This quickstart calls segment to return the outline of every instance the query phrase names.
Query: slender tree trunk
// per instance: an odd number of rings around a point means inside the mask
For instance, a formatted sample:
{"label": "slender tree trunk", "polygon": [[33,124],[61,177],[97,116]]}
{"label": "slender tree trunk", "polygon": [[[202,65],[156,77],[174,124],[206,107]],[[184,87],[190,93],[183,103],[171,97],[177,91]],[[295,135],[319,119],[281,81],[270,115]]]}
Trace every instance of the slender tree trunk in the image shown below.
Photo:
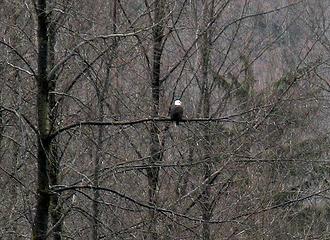
{"label": "slender tree trunk", "polygon": [[[154,17],[153,40],[153,54],[152,77],[151,85],[152,95],[152,117],[158,117],[159,113],[160,87],[160,75],[161,63],[162,47],[163,39],[164,23],[163,21],[165,9],[165,0],[156,0],[155,3]],[[161,145],[159,139],[160,130],[156,123],[152,123],[150,133],[151,142],[150,145],[150,157],[149,164],[150,166],[147,170],[149,190],[148,192],[150,204],[156,206],[157,204],[157,195],[158,185],[159,171],[159,167],[154,166],[156,162],[161,161]],[[156,211],[151,209],[149,212],[149,221],[147,239],[154,240],[158,239],[157,228],[157,220]]]}
{"label": "slender tree trunk", "polygon": [[[97,140],[96,147],[96,154],[94,162],[94,174],[93,185],[97,187],[100,185],[100,171],[102,163],[103,157],[103,132],[104,130],[102,126],[98,126]],[[99,204],[100,194],[98,190],[94,190],[93,201],[92,206],[93,216],[92,235],[92,239],[95,240],[99,239],[99,223],[100,215]],[[101,96],[99,96],[98,111],[98,119],[101,123],[102,122],[104,118],[104,95],[103,97],[101,93]]]}
{"label": "slender tree trunk", "polygon": [[[102,126],[99,126],[98,129],[97,147],[94,165],[94,176],[93,185],[97,187],[99,186],[99,173],[101,168],[101,164],[103,156],[102,157],[103,143],[103,130]],[[93,218],[92,235],[92,239],[95,240],[99,239],[99,208],[99,201],[100,195],[98,190],[94,190],[93,203],[92,202]],[[103,122],[104,114],[103,105],[103,101],[104,100],[100,99],[99,106],[99,116],[98,120]]]}
{"label": "slender tree trunk", "polygon": [[[2,145],[3,138],[4,128],[4,124],[3,113],[4,112],[0,111],[0,153],[2,156],[2,148],[3,150]],[[0,85],[0,101],[2,100],[1,87]],[[2,160],[0,157],[0,162],[1,164],[1,160]],[[1,71],[0,73],[1,75]]]}
{"label": "slender tree trunk", "polygon": [[[3,76],[4,76],[3,71],[3,66],[0,66],[0,101],[1,105],[0,106],[0,111],[1,109],[3,101],[3,97],[2,90],[4,87],[5,80]],[[0,113],[0,154],[2,154],[2,144],[4,129],[4,124],[3,113],[1,110]],[[0,159],[0,164],[1,162],[1,157]]]}
{"label": "slender tree trunk", "polygon": [[37,173],[38,180],[37,181],[37,199],[36,211],[33,224],[33,228],[32,239],[37,240],[42,240],[46,239],[48,224],[50,199],[49,186],[48,156],[50,156],[51,148],[51,144],[49,138],[50,128],[49,115],[50,111],[49,102],[49,89],[47,77],[48,51],[48,36],[47,23],[46,0],[37,0],[36,10],[38,26],[37,31],[38,55],[37,63],[38,67],[37,77],[37,107],[38,129],[39,132],[38,137],[38,147],[37,160],[38,164]]}
{"label": "slender tree trunk", "polygon": [[[203,240],[209,240],[211,235],[210,232],[210,223],[212,213],[211,206],[211,187],[209,183],[206,183],[204,187],[203,192],[201,196],[202,216],[203,221],[202,228],[202,234]],[[203,170],[204,180],[209,179],[211,176],[212,167],[212,163],[210,163],[211,148],[210,143],[210,128],[207,124],[203,128],[203,147],[204,153],[203,160],[204,158]],[[209,99],[210,97],[208,93],[209,89],[207,88],[202,96],[203,106],[203,117],[208,119],[210,110]],[[203,73],[206,75],[203,77],[207,77],[207,74]]]}
{"label": "slender tree trunk", "polygon": [[[210,29],[208,24],[212,15],[213,7],[213,2],[212,0],[210,6],[208,0],[205,0],[203,6],[203,17],[202,22],[203,30],[202,28],[203,34],[201,40],[200,52],[201,54],[201,75],[202,73],[201,97],[202,115],[204,118],[208,118],[210,114],[210,92],[211,90],[209,84],[208,75],[210,60],[211,42]],[[210,222],[212,214],[211,203],[211,188],[210,184],[205,184],[201,198],[202,216],[203,221],[202,228],[202,239],[207,240],[211,239]],[[210,137],[210,129],[208,124],[203,127],[203,135],[204,139],[203,143],[204,155],[204,159],[203,170],[204,180],[211,178],[211,173],[212,167],[209,159],[211,154]]]}
{"label": "slender tree trunk", "polygon": [[[19,179],[18,167],[21,161],[20,160],[25,157],[23,156],[26,149],[25,140],[26,142],[24,127],[22,121],[19,121],[17,127],[21,130],[17,134],[17,138],[20,139],[19,143],[15,143],[12,147],[12,154],[13,152],[12,161],[12,174],[15,178]],[[19,191],[18,187],[14,184],[10,189],[10,202],[7,208],[11,213],[8,222],[14,222],[16,217],[12,213],[17,206],[18,197],[19,195]],[[15,99],[17,103],[18,111],[19,113],[21,111],[21,107],[23,103],[22,94],[22,84],[20,80],[19,81],[20,75],[18,71],[14,74],[18,84],[15,87],[19,93]],[[18,238],[17,229],[17,224],[11,224],[10,229],[12,233],[8,239],[9,240],[13,240]],[[2,129],[0,125],[0,133],[2,136],[2,131],[4,131],[4,125]],[[1,141],[0,142],[0,156],[2,156],[1,149]],[[0,115],[0,122],[2,121],[1,114]],[[0,165],[1,163],[1,157],[0,159]],[[1,94],[1,89],[0,92]]]}
{"label": "slender tree trunk", "polygon": [[[109,88],[111,84],[111,67],[113,60],[115,57],[118,43],[117,38],[112,38],[112,46],[110,53],[107,54],[107,67],[105,81],[99,90],[98,103],[98,119],[101,123],[104,119],[104,107],[107,94]],[[104,146],[103,142],[104,140],[104,129],[103,125],[98,127],[97,150],[94,165],[94,180],[93,184],[98,187],[100,183],[100,172],[102,164],[102,161],[104,158],[103,150]],[[99,239],[99,222],[100,216],[99,203],[100,195],[98,190],[95,190],[94,192],[92,210],[93,208],[93,218],[92,235],[92,239],[95,240]],[[112,22],[111,29],[112,33],[117,33],[117,18],[118,4],[118,0],[114,0],[113,2],[111,16]]]}

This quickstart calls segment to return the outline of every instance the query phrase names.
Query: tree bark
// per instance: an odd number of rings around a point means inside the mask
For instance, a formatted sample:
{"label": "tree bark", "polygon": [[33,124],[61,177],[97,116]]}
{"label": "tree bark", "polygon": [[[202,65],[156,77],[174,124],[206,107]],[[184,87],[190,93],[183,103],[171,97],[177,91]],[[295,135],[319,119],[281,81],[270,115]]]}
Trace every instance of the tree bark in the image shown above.
{"label": "tree bark", "polygon": [[[105,79],[104,84],[102,84],[99,90],[98,101],[98,119],[101,123],[104,121],[104,109],[106,97],[110,86],[111,86],[111,67],[113,60],[116,55],[116,51],[118,43],[118,39],[113,37],[112,42],[112,47],[110,53],[106,54],[107,58],[107,66]],[[104,140],[104,126],[98,126],[97,141],[97,147],[95,159],[94,164],[94,176],[93,185],[97,188],[100,184],[100,172],[102,165],[102,161],[104,158],[103,150],[104,146],[103,142]],[[100,216],[99,203],[100,195],[99,191],[95,188],[94,192],[92,208],[93,212],[92,239],[95,240],[99,239],[99,224]],[[114,0],[113,2],[111,16],[112,21],[111,28],[112,33],[117,33],[117,18],[118,4],[118,0]]]}
{"label": "tree bark", "polygon": [[[203,34],[202,34],[200,50],[201,56],[201,76],[202,74],[201,83],[202,81],[201,90],[201,102],[202,118],[209,118],[210,112],[210,90],[208,75],[210,60],[211,43],[210,28],[208,27],[212,14],[214,4],[212,0],[210,4],[207,0],[203,4],[202,23],[203,29],[202,27]],[[207,240],[211,239],[210,222],[212,214],[211,203],[211,188],[210,184],[206,183],[203,189],[203,192],[201,196],[202,218],[203,219],[202,230],[202,239]],[[209,161],[211,153],[210,144],[210,129],[208,123],[203,128],[203,139],[204,137],[203,145],[204,153],[203,176],[204,180],[211,178],[212,167]]]}
{"label": "tree bark", "polygon": [[37,33],[38,55],[37,60],[38,71],[36,76],[37,80],[37,103],[38,133],[38,147],[37,160],[38,164],[37,173],[38,180],[37,181],[37,199],[36,211],[33,224],[33,229],[32,238],[35,240],[41,240],[46,239],[48,224],[50,199],[49,184],[48,159],[51,153],[49,135],[50,131],[49,112],[50,114],[49,101],[49,89],[47,77],[48,53],[48,41],[47,18],[46,6],[47,6],[46,0],[38,0],[36,6],[37,20],[38,24]]}
{"label": "tree bark", "polygon": [[[98,128],[98,132],[97,145],[96,154],[94,162],[94,175],[93,184],[95,187],[99,187],[99,174],[101,166],[102,157],[103,139],[103,126],[99,126]],[[99,192],[96,188],[93,193],[93,198],[92,209],[93,213],[92,234],[92,239],[95,240],[99,239],[99,217],[100,213],[99,208],[99,202],[100,194]],[[99,109],[99,120],[103,122],[103,102],[100,102]]]}
{"label": "tree bark", "polygon": [[[59,193],[51,195],[50,203],[50,209],[51,217],[53,228],[53,240],[62,240],[62,236],[63,218],[62,220],[63,212],[62,204],[60,201],[60,197]],[[49,177],[51,185],[59,185],[60,160],[58,150],[58,144],[55,138],[52,143],[50,148],[49,163]],[[48,71],[54,67],[55,63],[55,55],[56,33],[56,28],[57,26],[55,21],[50,21],[48,29]],[[49,95],[49,103],[50,111],[49,115],[50,121],[50,133],[55,129],[57,116],[58,115],[55,94],[51,93]],[[50,92],[54,92],[56,89],[56,76],[54,73],[53,76],[48,76],[49,88]],[[48,14],[49,18],[51,18],[52,14]]]}
{"label": "tree bark", "polygon": [[[165,0],[155,0],[155,6],[153,24],[155,25],[153,29],[153,58],[151,87],[152,95],[152,117],[159,117],[160,88],[160,74],[161,64],[162,48],[163,38],[164,24]],[[151,123],[150,136],[151,141],[150,146],[150,152],[149,167],[147,170],[148,183],[149,187],[148,193],[149,197],[149,201],[151,205],[157,205],[157,196],[159,173],[159,167],[154,166],[156,162],[161,161],[161,145],[159,140],[159,136],[160,132],[159,128],[155,122]],[[147,239],[154,240],[158,239],[157,228],[157,220],[156,211],[150,208],[149,213],[149,221]]]}

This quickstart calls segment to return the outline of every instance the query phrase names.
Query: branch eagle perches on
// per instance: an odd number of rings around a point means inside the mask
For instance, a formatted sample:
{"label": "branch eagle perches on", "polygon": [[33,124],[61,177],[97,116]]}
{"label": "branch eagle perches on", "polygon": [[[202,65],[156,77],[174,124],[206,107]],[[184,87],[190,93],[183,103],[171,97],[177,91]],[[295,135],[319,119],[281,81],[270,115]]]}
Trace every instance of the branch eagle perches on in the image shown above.
{"label": "branch eagle perches on", "polygon": [[[154,122],[161,122],[168,123],[172,122],[172,119],[168,117],[164,118],[154,118],[148,117],[150,118],[144,118],[136,120],[120,121],[110,121],[106,122],[92,121],[85,121],[74,123],[70,125],[66,126],[55,131],[49,136],[50,138],[51,139],[55,137],[61,133],[78,127],[87,126],[123,126],[134,125],[143,123]],[[244,121],[237,121],[230,118],[232,117],[222,117],[218,118],[188,118],[180,120],[180,122],[187,122],[185,123],[194,122],[226,122],[243,123],[247,123]]]}
{"label": "branch eagle perches on", "polygon": [[[163,117],[157,118],[147,117],[139,119],[135,120],[115,121],[106,121],[102,122],[98,121],[84,121],[73,123],[58,129],[49,136],[49,140],[54,138],[61,133],[78,127],[87,126],[126,126],[139,124],[151,122],[158,122],[171,123],[172,119],[169,117]],[[197,122],[195,123],[204,122],[220,122],[227,123],[225,122],[238,123],[248,123],[245,121],[235,120],[235,118],[250,112],[256,111],[258,109],[250,109],[250,110],[243,112],[222,117],[216,118],[185,118],[179,121],[184,123],[188,123]],[[6,111],[16,115],[17,117],[21,116],[33,130],[34,132],[38,134],[38,131],[34,125],[25,116],[20,114],[16,111],[12,109],[6,108],[0,105],[0,112]]]}

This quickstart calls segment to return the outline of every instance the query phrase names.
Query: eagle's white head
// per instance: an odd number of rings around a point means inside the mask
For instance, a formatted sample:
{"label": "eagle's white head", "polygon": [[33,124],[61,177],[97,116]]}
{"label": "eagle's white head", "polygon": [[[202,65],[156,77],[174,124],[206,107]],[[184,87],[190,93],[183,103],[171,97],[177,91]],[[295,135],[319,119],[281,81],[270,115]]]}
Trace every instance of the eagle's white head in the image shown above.
{"label": "eagle's white head", "polygon": [[175,100],[174,105],[177,106],[181,106],[182,102],[179,100]]}

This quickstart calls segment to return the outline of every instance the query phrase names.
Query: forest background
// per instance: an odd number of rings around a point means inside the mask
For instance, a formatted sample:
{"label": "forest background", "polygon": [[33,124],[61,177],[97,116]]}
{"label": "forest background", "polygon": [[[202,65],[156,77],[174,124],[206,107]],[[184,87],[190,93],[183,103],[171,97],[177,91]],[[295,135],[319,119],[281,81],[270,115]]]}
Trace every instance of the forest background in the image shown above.
{"label": "forest background", "polygon": [[[330,239],[329,170],[330,12],[330,2],[326,0],[110,0],[79,1],[61,0],[0,0],[0,182],[0,239],[204,239]],[[184,121],[177,127],[169,119],[169,108],[178,97],[184,105]]]}

